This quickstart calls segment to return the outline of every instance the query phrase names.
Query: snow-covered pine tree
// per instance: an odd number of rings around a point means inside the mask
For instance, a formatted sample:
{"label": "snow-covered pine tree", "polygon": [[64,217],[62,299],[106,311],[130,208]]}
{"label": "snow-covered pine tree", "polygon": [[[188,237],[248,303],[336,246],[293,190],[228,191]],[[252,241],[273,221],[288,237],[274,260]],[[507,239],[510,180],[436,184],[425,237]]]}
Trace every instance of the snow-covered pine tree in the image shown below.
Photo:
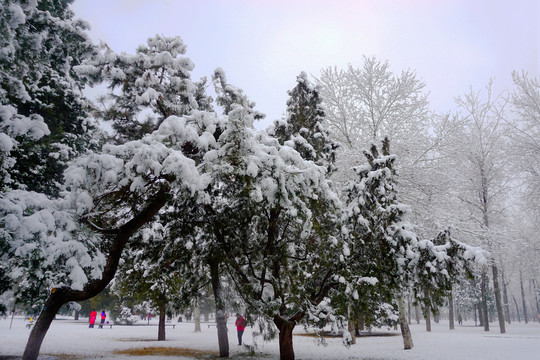
{"label": "snow-covered pine tree", "polygon": [[[355,168],[358,179],[348,184],[345,190],[345,207],[343,216],[345,237],[348,241],[349,254],[347,266],[348,273],[346,277],[347,289],[346,293],[351,293],[352,308],[356,319],[360,318],[369,325],[388,319],[393,322],[399,319],[396,315],[399,301],[404,295],[406,290],[407,266],[411,256],[416,256],[417,239],[411,225],[406,219],[407,207],[398,202],[394,184],[395,180],[394,163],[397,157],[389,153],[389,139],[385,138],[382,144],[382,154],[374,143],[368,151],[363,152],[369,164]],[[412,341],[407,323],[400,320],[404,337],[405,348],[412,348]]]}
{"label": "snow-covered pine tree", "polygon": [[[313,203],[326,203],[335,207],[338,200],[326,181],[326,169],[302,158],[300,154],[289,146],[281,146],[276,139],[253,129],[254,111],[244,103],[231,106],[217,150],[211,151],[205,156],[207,171],[214,174],[214,183],[209,188],[211,197],[204,216],[209,222],[205,231],[213,235],[214,244],[200,243],[207,249],[212,248],[216,251],[248,308],[248,312],[275,324],[280,332],[280,351],[282,359],[293,359],[292,331],[297,323],[308,313],[312,314],[336,281],[329,275],[334,274],[336,254],[342,252],[336,241],[331,242],[329,234],[334,234],[331,225],[318,230],[313,218]],[[327,225],[335,220],[330,209],[327,213]]]}
{"label": "snow-covered pine tree", "polygon": [[4,197],[0,208],[1,236],[8,250],[1,259],[6,262],[14,280],[17,275],[24,278],[27,261],[33,260],[35,253],[45,260],[41,267],[47,266],[45,281],[49,294],[44,306],[31,332],[23,357],[28,360],[37,358],[42,341],[55,315],[62,305],[69,302],[85,300],[96,295],[105,288],[115,275],[123,250],[133,234],[150,221],[169,201],[181,201],[187,195],[195,199],[208,184],[208,177],[200,173],[195,161],[185,155],[183,150],[188,143],[191,149],[207,150],[214,133],[201,131],[207,124],[203,115],[200,123],[193,119],[180,118],[172,116],[165,120],[158,130],[138,141],[132,141],[119,146],[105,145],[100,153],[80,157],[65,170],[67,191],[62,199],[51,200],[24,192],[11,192],[9,197]]}
{"label": "snow-covered pine tree", "polygon": [[98,118],[112,122],[112,128],[116,130],[115,139],[119,143],[141,138],[145,134],[157,129],[166,118],[173,115],[178,116],[190,115],[193,109],[211,110],[211,99],[205,93],[206,79],[202,79],[199,83],[194,83],[189,76],[195,64],[185,56],[186,46],[180,37],[166,37],[158,35],[147,40],[147,44],[138,47],[135,54],[118,54],[104,44],[98,55],[76,68],[79,74],[87,79],[90,84],[108,83],[109,93],[99,98],[94,115]]}
{"label": "snow-covered pine tree", "polygon": [[[81,93],[85,83],[74,71],[74,67],[97,52],[86,34],[87,26],[83,21],[74,20],[69,5],[72,1],[53,2],[49,1],[15,1],[0,1],[0,118],[0,195],[4,206],[15,203],[37,214],[47,210],[38,201],[50,202],[44,195],[58,198],[63,182],[63,174],[68,162],[96,145],[92,139],[93,125],[87,118],[87,102]],[[42,257],[38,248],[19,258],[18,266],[26,267],[25,278],[21,282],[11,277],[12,269],[6,256],[11,253],[10,237],[0,236],[0,246],[3,256],[0,260],[0,278],[9,283],[8,288],[14,290],[14,301],[29,312],[39,312],[47,295],[46,278],[48,261]],[[65,227],[61,224],[57,224],[59,231]],[[29,191],[38,193],[23,193]]]}
{"label": "snow-covered pine tree", "polygon": [[[404,297],[407,290],[412,287],[418,295],[417,299],[431,305],[430,301],[439,301],[451,288],[451,281],[458,275],[467,271],[473,262],[484,263],[486,259],[483,250],[452,240],[447,231],[443,231],[435,240],[418,240],[412,224],[406,220],[410,209],[398,201],[397,194],[394,186],[396,174],[393,167],[396,157],[389,152],[389,141],[386,137],[382,144],[381,154],[374,143],[364,154],[368,161],[367,165],[355,168],[358,177],[357,181],[349,183],[345,191],[344,232],[350,254],[344,281],[348,286],[353,307],[359,311],[367,311],[363,318],[371,322],[386,318],[400,323],[405,349],[410,349],[413,345],[405,314]],[[420,295],[421,290],[428,289],[434,293],[428,297]],[[364,286],[367,281],[371,286]]]}
{"label": "snow-covered pine tree", "polygon": [[[103,110],[94,114],[102,119],[111,121],[115,132],[115,141],[119,143],[139,139],[146,134],[156,130],[169,116],[184,116],[190,123],[200,127],[200,132],[209,131],[213,134],[208,139],[207,146],[216,141],[215,136],[217,119],[213,113],[212,100],[206,93],[206,78],[197,83],[190,81],[190,73],[194,65],[188,58],[184,57],[186,46],[180,37],[165,37],[157,35],[137,49],[135,55],[123,54],[116,54],[105,46],[100,56],[78,67],[78,71],[92,81],[106,81],[109,85],[109,93],[102,103]],[[142,229],[142,234],[155,233],[155,228],[160,228],[170,238],[150,243],[140,234],[134,237],[126,250],[130,266],[136,268],[145,268],[143,279],[138,279],[136,283],[140,285],[137,290],[145,293],[160,310],[160,320],[158,330],[158,340],[165,340],[165,320],[164,305],[171,296],[179,296],[185,289],[178,284],[174,287],[166,273],[179,274],[178,278],[186,274],[189,260],[185,257],[191,253],[181,251],[188,240],[184,238],[185,228],[184,216],[190,213],[188,204],[192,194],[184,194],[174,199],[174,205],[163,210],[153,223]],[[201,163],[204,150],[194,146],[190,141],[182,144],[182,151],[197,163]],[[134,277],[141,274],[122,267],[118,277],[118,283],[134,283]],[[155,285],[151,287],[147,286],[148,279],[153,279]],[[174,291],[167,291],[163,284],[169,284]]]}
{"label": "snow-covered pine tree", "polygon": [[418,259],[409,263],[409,270],[411,274],[409,281],[416,303],[420,304],[426,318],[426,327],[430,332],[429,323],[429,314],[438,314],[438,308],[443,305],[452,292],[453,285],[460,280],[472,279],[478,264],[485,264],[487,253],[480,248],[469,246],[452,238],[450,229],[444,229],[433,239],[418,241]]}
{"label": "snow-covered pine tree", "polygon": [[2,192],[8,188],[35,191],[55,197],[59,195],[64,170],[68,162],[82,153],[91,145],[93,124],[87,118],[87,102],[81,93],[85,83],[74,71],[74,67],[95,54],[96,50],[86,33],[87,23],[73,19],[74,15],[69,6],[72,1],[36,1],[2,0],[0,4],[1,17],[0,24],[0,156],[1,163],[0,185]]}
{"label": "snow-covered pine tree", "polygon": [[269,133],[279,139],[280,143],[283,144],[290,141],[289,145],[294,148],[301,154],[304,159],[312,161],[319,165],[327,167],[329,175],[335,170],[334,164],[336,159],[336,151],[338,147],[337,143],[331,140],[329,132],[326,126],[325,114],[322,105],[322,100],[319,95],[319,87],[311,84],[306,73],[302,71],[297,78],[297,84],[292,90],[288,91],[289,98],[287,102],[287,119],[279,120],[274,121],[273,128],[269,129]]}

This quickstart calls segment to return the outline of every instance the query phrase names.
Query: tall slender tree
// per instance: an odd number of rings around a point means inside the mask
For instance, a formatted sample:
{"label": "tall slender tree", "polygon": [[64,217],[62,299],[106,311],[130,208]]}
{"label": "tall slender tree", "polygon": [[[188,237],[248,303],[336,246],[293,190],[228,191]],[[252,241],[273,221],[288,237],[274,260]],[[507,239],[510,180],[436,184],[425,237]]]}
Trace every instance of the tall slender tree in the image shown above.
{"label": "tall slender tree", "polygon": [[[463,163],[461,167],[463,179],[467,180],[459,185],[460,192],[459,199],[470,209],[470,213],[480,227],[478,231],[483,247],[492,253],[490,264],[500,332],[506,333],[501,295],[498,256],[499,248],[497,220],[504,212],[506,197],[510,189],[510,176],[506,173],[507,159],[504,155],[506,140],[504,136],[503,122],[505,115],[507,100],[500,95],[493,94],[493,81],[486,86],[486,99],[482,100],[479,93],[472,90],[464,96],[456,99],[465,125],[461,140],[456,146],[460,147],[460,157]],[[487,326],[487,310],[484,302],[484,319]],[[487,281],[488,277],[485,269],[481,281]],[[482,288],[488,286],[484,283]]]}

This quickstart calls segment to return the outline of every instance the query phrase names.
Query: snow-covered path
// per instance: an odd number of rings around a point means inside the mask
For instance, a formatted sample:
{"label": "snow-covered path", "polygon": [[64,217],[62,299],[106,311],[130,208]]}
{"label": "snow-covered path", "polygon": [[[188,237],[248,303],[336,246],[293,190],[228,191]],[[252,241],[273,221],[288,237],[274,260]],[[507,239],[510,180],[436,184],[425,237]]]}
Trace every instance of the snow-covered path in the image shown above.
{"label": "snow-covered path", "polygon": [[[402,350],[402,340],[400,336],[363,337],[357,339],[357,344],[349,348],[343,346],[340,338],[328,338],[325,345],[320,344],[314,337],[294,336],[294,346],[297,359],[365,359],[376,360],[403,359],[448,360],[452,359],[469,360],[487,359],[492,360],[531,360],[540,359],[540,323],[523,324],[515,323],[507,325],[507,334],[500,334],[495,324],[491,324],[491,332],[484,332],[482,328],[470,324],[458,325],[454,331],[449,331],[447,321],[441,321],[440,324],[433,324],[433,330],[430,334],[425,331],[423,324],[411,324],[415,348],[408,351]],[[150,326],[141,325],[131,326],[115,326],[111,329],[89,329],[85,320],[59,319],[53,322],[41,349],[41,354],[54,355],[73,355],[72,359],[108,358],[133,360],[142,359],[173,359],[169,356],[137,356],[116,354],[115,351],[128,349],[150,347],[185,348],[204,350],[217,352],[216,328],[203,323],[201,333],[193,333],[194,323],[177,323],[175,328],[167,327],[167,341],[162,342],[154,341],[157,337],[157,322],[153,320]],[[0,358],[22,354],[29,332],[25,326],[27,321],[16,317],[10,330],[10,318],[0,320]],[[277,340],[266,343],[259,339],[256,354],[251,358],[279,359],[279,350]],[[249,352],[247,348],[236,345],[236,334],[234,326],[231,321],[228,326],[231,355],[232,359],[245,359]],[[244,336],[244,344],[253,344],[252,331],[248,326]],[[305,331],[298,326],[297,335]],[[380,331],[397,334],[394,330],[385,330]],[[43,358],[52,359],[57,357],[48,356]],[[176,355],[175,359],[184,359]]]}

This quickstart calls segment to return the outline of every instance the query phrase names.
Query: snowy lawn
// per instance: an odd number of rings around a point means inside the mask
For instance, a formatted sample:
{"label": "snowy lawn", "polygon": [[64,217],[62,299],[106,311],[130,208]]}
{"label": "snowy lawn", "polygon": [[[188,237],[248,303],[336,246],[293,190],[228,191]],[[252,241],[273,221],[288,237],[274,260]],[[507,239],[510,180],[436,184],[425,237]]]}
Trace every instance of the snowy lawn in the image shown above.
{"label": "snowy lawn", "polygon": [[[495,324],[491,324],[491,332],[485,332],[481,328],[469,323],[458,325],[454,331],[449,331],[447,321],[441,321],[440,324],[434,324],[432,333],[425,332],[424,323],[411,325],[415,347],[411,350],[402,350],[402,340],[398,332],[386,329],[378,330],[377,333],[394,334],[398,336],[363,337],[357,338],[357,344],[349,348],[343,346],[340,338],[325,338],[325,345],[313,337],[297,336],[305,332],[302,327],[297,327],[294,338],[296,359],[355,359],[386,360],[390,359],[469,360],[485,359],[494,360],[517,360],[540,359],[540,325],[536,323],[523,324],[515,323],[507,325],[507,334],[500,334]],[[149,327],[146,323],[133,326],[119,326],[89,329],[85,319],[77,321],[68,318],[54,320],[42,346],[40,359],[55,359],[57,354],[63,359],[111,358],[116,359],[173,359],[213,358],[218,358],[217,333],[215,326],[208,327],[207,323],[202,323],[200,333],[193,333],[194,326],[193,322],[183,323],[176,323],[175,329],[167,327],[167,341],[157,342],[157,320],[152,320]],[[30,330],[25,326],[29,321],[16,317],[10,330],[10,318],[0,320],[0,359],[9,359],[13,356],[21,356]],[[279,359],[279,349],[277,339],[266,344],[259,339],[255,354],[250,358]],[[228,325],[229,329],[230,354],[232,359],[249,359],[249,348],[236,345],[236,333],[234,325],[231,320]],[[244,343],[250,345],[254,343],[251,328],[247,327],[244,336]],[[146,348],[148,355],[130,355],[119,351],[141,349]]]}

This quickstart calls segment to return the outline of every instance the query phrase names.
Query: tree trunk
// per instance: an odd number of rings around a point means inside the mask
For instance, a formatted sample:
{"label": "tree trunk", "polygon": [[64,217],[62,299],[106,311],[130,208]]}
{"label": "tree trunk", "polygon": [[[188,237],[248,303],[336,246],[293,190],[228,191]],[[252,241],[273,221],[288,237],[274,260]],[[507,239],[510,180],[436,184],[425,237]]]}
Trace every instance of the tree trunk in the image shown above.
{"label": "tree trunk", "polygon": [[279,331],[280,360],[294,360],[295,358],[293,346],[293,331],[296,325],[296,320],[289,320],[284,318],[277,314],[274,318],[274,322],[277,327]]}
{"label": "tree trunk", "polygon": [[538,297],[539,293],[540,295],[540,290],[538,287],[538,285],[535,279],[533,279],[534,283],[534,289],[536,305],[537,315],[537,319],[539,322],[540,324],[540,303]]}
{"label": "tree trunk", "polygon": [[412,337],[408,323],[405,308],[405,302],[403,296],[400,296],[398,300],[399,320],[405,350],[412,349],[413,347],[413,342]]}
{"label": "tree trunk", "polygon": [[166,339],[165,325],[166,323],[166,300],[165,296],[160,296],[159,303],[159,314],[158,335],[158,341],[165,341]]}
{"label": "tree trunk", "polygon": [[357,344],[356,343],[356,336],[355,325],[355,321],[353,321],[353,315],[354,317],[353,311],[352,311],[350,306],[349,305],[348,312],[348,330],[350,334],[351,338],[351,345]]}
{"label": "tree trunk", "polygon": [[510,315],[510,311],[508,295],[507,286],[504,275],[504,272],[501,272],[503,285],[503,297],[505,313],[505,318],[508,324],[512,323],[511,322]]}
{"label": "tree trunk", "polygon": [[200,310],[200,309],[197,298],[195,298],[194,301],[194,308],[193,313],[195,328],[194,327],[194,332],[201,332]]}
{"label": "tree trunk", "polygon": [[80,315],[79,311],[75,310],[74,313],[74,320],[79,320],[79,315]]}
{"label": "tree trunk", "polygon": [[408,309],[407,313],[408,319],[408,324],[410,325],[412,323],[411,320],[411,296],[409,292],[407,299],[407,303]]}
{"label": "tree trunk", "polygon": [[523,310],[523,316],[525,324],[527,324],[528,323],[527,310],[525,295],[524,289],[522,276],[522,272],[520,270],[520,283],[522,300]]}
{"label": "tree trunk", "polygon": [[448,302],[449,300],[449,329],[451,330],[455,330],[454,313],[454,307],[452,291],[450,291],[449,297]]}
{"label": "tree trunk", "polygon": [[[481,312],[479,309],[479,304],[474,304],[474,316],[475,326],[477,326],[477,317],[480,325],[480,326],[484,326],[482,324],[481,316]],[[480,303],[480,307],[481,309],[481,305]]]}
{"label": "tree trunk", "polygon": [[365,317],[363,313],[359,313],[357,320],[356,327],[358,336],[360,333],[360,332],[365,330]]}
{"label": "tree trunk", "polygon": [[485,266],[483,270],[482,269],[481,288],[482,305],[481,307],[482,315],[481,319],[483,322],[484,331],[489,331],[488,311],[487,306],[487,278]]}
{"label": "tree trunk", "polygon": [[23,360],[33,360],[37,359],[42,342],[54,318],[59,310],[66,301],[64,301],[63,291],[58,291],[55,288],[48,298],[31,331],[23,356]]}
{"label": "tree trunk", "polygon": [[23,355],[23,360],[36,360],[38,356],[41,345],[52,321],[63,304],[72,301],[76,302],[88,299],[97,295],[108,285],[115,275],[121,255],[130,237],[141,227],[150,221],[166,203],[168,199],[166,188],[162,188],[156,195],[152,201],[138,214],[115,231],[111,233],[114,237],[110,244],[108,257],[101,278],[87,283],[82,290],[73,290],[67,287],[53,288],[29,336]]}
{"label": "tree trunk", "polygon": [[419,324],[420,324],[420,313],[421,313],[420,309],[420,305],[416,305],[415,308],[415,315],[416,323]]}
{"label": "tree trunk", "polygon": [[431,311],[428,305],[425,309],[425,315],[426,327],[426,331],[431,332]]}
{"label": "tree trunk", "polygon": [[219,260],[213,258],[208,261],[210,268],[211,281],[215,300],[216,314],[216,321],[218,337],[218,342],[220,357],[229,357],[229,344],[227,330],[227,320],[224,301],[222,295],[222,289],[219,274]]}
{"label": "tree trunk", "polygon": [[496,305],[499,324],[500,329],[500,333],[504,333],[506,332],[505,327],[504,315],[503,310],[503,304],[502,304],[500,291],[498,275],[498,269],[495,263],[494,265],[493,263],[492,268],[493,282],[495,295]]}
{"label": "tree trunk", "polygon": [[519,309],[517,301],[515,297],[513,297],[513,298],[515,304],[517,317],[518,319],[519,324],[521,321]]}

